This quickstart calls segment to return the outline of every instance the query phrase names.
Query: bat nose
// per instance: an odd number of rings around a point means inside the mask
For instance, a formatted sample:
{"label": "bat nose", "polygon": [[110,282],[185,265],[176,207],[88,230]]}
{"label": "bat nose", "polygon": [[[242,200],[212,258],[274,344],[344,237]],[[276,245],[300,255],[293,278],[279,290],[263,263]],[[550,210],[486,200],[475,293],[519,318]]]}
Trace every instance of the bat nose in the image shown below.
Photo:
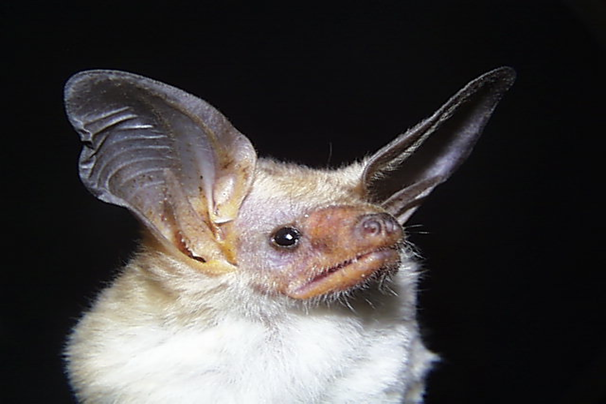
{"label": "bat nose", "polygon": [[355,229],[356,233],[361,237],[366,239],[371,238],[388,238],[399,239],[404,235],[401,227],[397,221],[391,215],[384,213],[374,213],[372,214],[368,214],[361,217]]}

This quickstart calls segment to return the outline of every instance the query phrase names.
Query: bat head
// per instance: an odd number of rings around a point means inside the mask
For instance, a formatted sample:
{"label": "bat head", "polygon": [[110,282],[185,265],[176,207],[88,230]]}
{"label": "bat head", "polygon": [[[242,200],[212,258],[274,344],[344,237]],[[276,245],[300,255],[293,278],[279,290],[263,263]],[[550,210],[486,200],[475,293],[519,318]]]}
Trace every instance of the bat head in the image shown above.
{"label": "bat head", "polygon": [[469,83],[432,115],[366,159],[337,170],[318,170],[258,157],[249,140],[230,124],[223,115],[203,100],[163,83],[122,71],[95,70],[78,73],[66,84],[65,98],[67,115],[84,143],[80,161],[80,176],[87,188],[101,200],[128,208],[143,224],[158,247],[196,271],[213,278],[235,273],[255,290],[266,295],[283,295],[295,300],[304,300],[344,293],[371,285],[401,267],[405,222],[432,190],[450,176],[469,154],[502,95],[512,85],[515,75],[511,68],[499,68],[483,75]]}
{"label": "bat head", "polygon": [[242,205],[240,216],[233,222],[239,237],[238,250],[241,266],[257,274],[256,287],[263,290],[268,288],[296,299],[307,299],[337,292],[345,292],[367,284],[371,280],[395,270],[400,259],[399,249],[403,240],[403,229],[396,219],[379,206],[369,203],[359,182],[364,167],[359,164],[339,170],[322,171],[261,159],[258,163],[256,179],[248,196]]}

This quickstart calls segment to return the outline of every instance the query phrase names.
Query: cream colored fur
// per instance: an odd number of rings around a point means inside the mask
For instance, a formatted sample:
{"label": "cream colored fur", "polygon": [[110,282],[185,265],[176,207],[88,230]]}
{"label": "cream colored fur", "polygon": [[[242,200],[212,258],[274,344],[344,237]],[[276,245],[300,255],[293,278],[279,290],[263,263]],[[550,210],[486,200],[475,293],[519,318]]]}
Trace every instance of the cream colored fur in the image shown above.
{"label": "cream colored fur", "polygon": [[[377,284],[365,292],[335,301],[296,302],[286,297],[260,291],[254,268],[245,263],[243,270],[216,277],[209,277],[163,251],[158,251],[153,244],[136,255],[113,284],[101,294],[90,312],[85,315],[74,331],[67,351],[70,378],[80,399],[87,403],[380,403],[421,402],[424,375],[434,357],[422,346],[415,317],[415,303],[417,270],[408,253],[402,249],[402,265],[397,275],[379,290]],[[361,164],[336,172],[318,171],[261,159],[251,193],[243,204],[237,223],[246,232],[263,234],[277,222],[283,223],[307,210],[328,204],[361,202],[355,190]],[[261,250],[249,260],[260,266],[265,258]],[[239,253],[245,260],[249,253],[244,250]]]}

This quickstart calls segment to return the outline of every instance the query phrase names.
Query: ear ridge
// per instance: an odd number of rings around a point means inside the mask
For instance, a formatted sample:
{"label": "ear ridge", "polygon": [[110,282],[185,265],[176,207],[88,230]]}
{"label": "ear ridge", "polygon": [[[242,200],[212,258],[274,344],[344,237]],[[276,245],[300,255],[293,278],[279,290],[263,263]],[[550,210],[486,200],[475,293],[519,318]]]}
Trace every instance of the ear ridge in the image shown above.
{"label": "ear ridge", "polygon": [[[157,236],[171,243],[178,243],[175,234],[186,234],[188,242],[196,245],[195,255],[216,257],[221,238],[217,225],[233,220],[252,183],[256,156],[250,141],[232,126],[223,115],[203,100],[168,85],[140,76],[125,72],[108,70],[92,70],[76,74],[66,84],[65,101],[68,118],[81,137],[84,146],[80,159],[80,175],[83,182],[91,192],[101,200],[128,208]],[[195,231],[186,227],[184,218],[195,214],[198,224]],[[176,211],[170,220],[166,215],[168,205]],[[205,251],[197,251],[203,244]]]}
{"label": "ear ridge", "polygon": [[502,67],[484,74],[467,84],[431,116],[395,139],[368,159],[362,177],[362,182],[368,195],[376,202],[383,205],[386,210],[402,219],[401,223],[408,219],[421,202],[435,187],[449,178],[470,154],[482,131],[499,101],[515,80],[515,72],[510,67]]}

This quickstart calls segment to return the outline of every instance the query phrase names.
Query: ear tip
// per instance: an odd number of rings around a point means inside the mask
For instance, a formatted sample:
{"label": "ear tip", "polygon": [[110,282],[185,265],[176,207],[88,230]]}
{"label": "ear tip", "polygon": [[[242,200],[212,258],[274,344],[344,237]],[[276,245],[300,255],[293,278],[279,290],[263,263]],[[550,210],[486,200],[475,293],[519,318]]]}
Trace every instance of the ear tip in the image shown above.
{"label": "ear tip", "polygon": [[120,70],[104,69],[92,69],[78,72],[72,75],[67,81],[64,87],[65,100],[69,100],[71,96],[78,93],[96,82],[107,80],[118,79],[134,81],[138,81],[142,79],[150,81],[152,79],[147,79],[142,76],[132,73]]}
{"label": "ear tip", "polygon": [[91,80],[100,76],[106,76],[110,75],[115,71],[109,70],[94,69],[92,70],[86,70],[78,72],[72,75],[67,81],[65,85],[65,89],[66,91],[74,89]]}
{"label": "ear tip", "polygon": [[[481,75],[467,84],[458,94],[461,95],[466,99],[470,97],[474,94],[482,92],[490,95],[485,99],[488,101],[495,107],[502,97],[513,85],[516,79],[517,73],[512,67],[506,66],[502,66],[489,71]],[[455,95],[453,99],[458,98]]]}
{"label": "ear tip", "polygon": [[84,70],[86,71],[81,71],[71,76],[64,85],[64,101],[68,114],[73,109],[72,107],[78,104],[80,97],[90,90],[91,85],[101,77],[108,77],[112,70]]}
{"label": "ear tip", "polygon": [[503,87],[503,91],[508,90],[514,83],[517,77],[517,73],[515,69],[509,66],[503,66],[492,70],[483,75],[483,77],[492,81],[498,81],[501,86]]}

